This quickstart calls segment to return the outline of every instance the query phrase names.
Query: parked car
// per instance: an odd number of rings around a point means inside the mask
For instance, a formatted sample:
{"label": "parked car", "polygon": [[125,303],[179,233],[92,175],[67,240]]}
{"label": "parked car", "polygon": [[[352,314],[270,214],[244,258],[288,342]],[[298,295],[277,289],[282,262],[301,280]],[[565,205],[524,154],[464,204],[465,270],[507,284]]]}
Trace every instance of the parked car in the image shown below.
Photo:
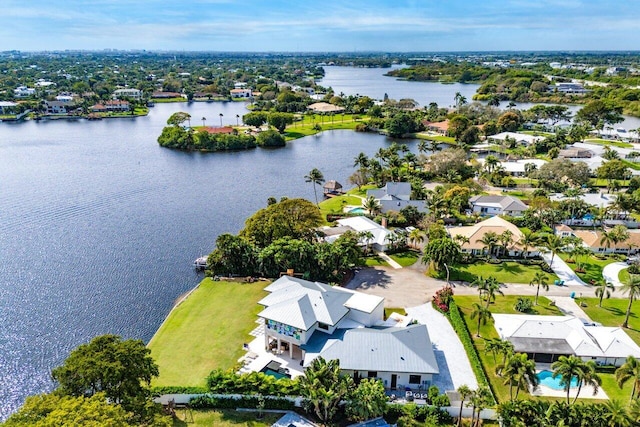
{"label": "parked car", "polygon": [[640,257],[636,256],[631,256],[633,257],[628,257],[626,260],[626,262],[628,265],[635,264],[640,262]]}

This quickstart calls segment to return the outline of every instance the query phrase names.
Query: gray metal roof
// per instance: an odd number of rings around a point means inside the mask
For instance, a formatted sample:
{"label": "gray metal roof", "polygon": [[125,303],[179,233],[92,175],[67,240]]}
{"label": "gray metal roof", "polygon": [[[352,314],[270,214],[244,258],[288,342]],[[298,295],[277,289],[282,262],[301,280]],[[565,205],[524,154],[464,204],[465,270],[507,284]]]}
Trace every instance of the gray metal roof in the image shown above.
{"label": "gray metal roof", "polygon": [[516,211],[523,211],[528,209],[528,206],[518,199],[514,197],[507,195],[503,196],[497,195],[481,195],[477,196],[470,197],[469,203],[476,205],[499,205],[503,210]]}
{"label": "gray metal roof", "polygon": [[514,346],[514,351],[522,353],[540,353],[562,355],[573,355],[575,354],[574,350],[565,339],[550,339],[530,338],[512,337],[508,339]]}
{"label": "gray metal roof", "polygon": [[[342,338],[330,337],[318,355],[327,360],[339,359],[341,369],[412,373],[437,374],[439,371],[426,325],[413,325],[403,328],[388,328],[384,329],[364,328],[347,330]],[[312,361],[305,358],[305,365]]]}

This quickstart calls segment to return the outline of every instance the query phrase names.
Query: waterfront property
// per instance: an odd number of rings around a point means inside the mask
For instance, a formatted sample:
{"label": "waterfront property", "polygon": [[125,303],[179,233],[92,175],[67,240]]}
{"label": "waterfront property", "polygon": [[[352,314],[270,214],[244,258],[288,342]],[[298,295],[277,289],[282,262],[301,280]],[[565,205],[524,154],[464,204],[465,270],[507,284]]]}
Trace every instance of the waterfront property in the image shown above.
{"label": "waterfront property", "polygon": [[[386,251],[395,235],[394,232],[364,216],[355,216],[337,220],[338,225],[335,227],[324,227],[320,230],[325,234],[325,241],[332,243],[341,235],[347,231],[352,231],[361,234],[360,241],[360,245],[365,248],[371,248],[375,251]],[[368,238],[365,233],[372,233]]]}
{"label": "waterfront property", "polygon": [[487,136],[487,142],[500,144],[505,143],[509,141],[515,141],[515,145],[522,145],[526,146],[534,144],[535,142],[543,140],[545,138],[542,136],[534,136],[532,135],[514,132],[501,132],[501,133],[489,136]]}
{"label": "waterfront property", "polygon": [[425,200],[411,200],[411,184],[407,182],[389,182],[384,185],[386,186],[376,189],[371,189],[366,192],[367,197],[374,197],[380,206],[380,210],[382,213],[386,213],[390,211],[399,211],[408,206],[413,206],[421,212],[425,212],[428,211]]}
{"label": "waterfront property", "polygon": [[528,354],[529,358],[541,363],[552,363],[560,357],[573,355],[581,358],[586,361],[592,360],[601,365],[608,365],[621,366],[630,355],[640,360],[640,348],[620,327],[612,327],[596,326],[592,324],[587,325],[579,318],[572,316],[546,316],[519,314],[493,314],[495,328],[501,338],[510,341],[514,346],[514,351]]}

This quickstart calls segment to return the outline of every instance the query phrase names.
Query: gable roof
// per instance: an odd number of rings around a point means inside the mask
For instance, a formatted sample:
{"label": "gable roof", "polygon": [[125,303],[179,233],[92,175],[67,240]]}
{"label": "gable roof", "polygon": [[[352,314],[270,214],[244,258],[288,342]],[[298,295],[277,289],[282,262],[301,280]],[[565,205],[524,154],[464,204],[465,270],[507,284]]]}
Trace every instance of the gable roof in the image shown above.
{"label": "gable roof", "polygon": [[266,308],[258,316],[292,326],[307,331],[318,321],[334,327],[352,309],[368,313],[373,312],[384,300],[383,298],[337,287],[317,282],[312,282],[285,275],[275,281],[264,289],[271,293],[258,302]]}
{"label": "gable roof", "polygon": [[528,209],[528,206],[519,199],[509,195],[478,195],[470,198],[469,202],[473,205],[493,207],[500,207],[504,211],[524,211]]}
{"label": "gable roof", "polygon": [[457,235],[461,235],[469,238],[469,243],[463,243],[462,248],[467,250],[476,249],[483,249],[483,245],[480,241],[485,234],[491,231],[499,235],[508,229],[512,234],[512,243],[515,248],[522,249],[519,243],[524,236],[518,227],[498,216],[494,216],[471,226],[452,227],[447,229],[448,233],[452,238]]}
{"label": "gable roof", "polygon": [[[582,240],[585,246],[593,249],[602,248],[607,248],[601,241],[603,236],[602,231],[598,230],[597,231],[589,230],[573,230],[572,234]],[[628,249],[630,245],[634,247],[640,247],[640,233],[633,231],[629,231],[629,238],[626,240],[615,244],[611,241],[610,249]]]}
{"label": "gable roof", "polygon": [[319,354],[309,353],[305,358],[304,365],[308,366],[315,357],[320,356],[327,360],[339,359],[341,369],[351,370],[435,374],[440,373],[426,325],[413,325],[403,328],[394,327],[382,329],[368,328],[351,329],[344,332],[343,337],[338,336],[328,339]]}
{"label": "gable roof", "polygon": [[366,190],[367,197],[372,196],[378,199],[382,199],[387,196],[397,197],[398,199],[407,200],[410,198],[411,190],[411,184],[407,182],[387,182],[384,187],[376,189]]}
{"label": "gable roof", "polygon": [[374,236],[372,241],[364,242],[361,238],[361,243],[374,243],[383,246],[389,243],[388,235],[394,234],[394,232],[366,217],[362,216],[356,216],[352,217],[348,217],[335,221],[342,226],[347,226],[359,233],[367,231],[371,232]]}

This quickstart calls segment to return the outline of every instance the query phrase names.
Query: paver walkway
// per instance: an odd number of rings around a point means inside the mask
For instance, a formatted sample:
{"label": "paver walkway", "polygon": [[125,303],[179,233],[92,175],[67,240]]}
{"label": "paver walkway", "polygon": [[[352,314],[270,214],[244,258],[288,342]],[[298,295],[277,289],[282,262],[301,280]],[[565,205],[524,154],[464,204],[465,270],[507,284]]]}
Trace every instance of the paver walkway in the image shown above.
{"label": "paver walkway", "polygon": [[564,286],[588,286],[585,282],[581,280],[571,268],[558,256],[553,257],[553,261],[552,265],[550,264],[552,256],[553,255],[549,252],[542,254],[542,257],[548,265],[549,263],[551,268],[554,272],[559,278],[559,279],[564,281]]}
{"label": "paver walkway", "polygon": [[620,271],[625,270],[623,269],[630,267],[624,262],[616,262],[606,265],[603,269],[602,275],[605,281],[611,283],[616,287],[623,286],[623,283],[619,279],[619,275]]}
{"label": "paver walkway", "polygon": [[377,255],[389,264],[392,268],[397,269],[402,269],[403,267],[385,253],[381,251],[376,253],[378,254]]}
{"label": "paver walkway", "polygon": [[434,346],[434,350],[440,373],[433,376],[433,384],[437,386],[441,392],[455,390],[464,384],[473,389],[477,389],[477,382],[464,348],[460,340],[446,317],[434,309],[430,302],[416,307],[406,308],[407,314],[420,323],[427,325],[431,341]]}

